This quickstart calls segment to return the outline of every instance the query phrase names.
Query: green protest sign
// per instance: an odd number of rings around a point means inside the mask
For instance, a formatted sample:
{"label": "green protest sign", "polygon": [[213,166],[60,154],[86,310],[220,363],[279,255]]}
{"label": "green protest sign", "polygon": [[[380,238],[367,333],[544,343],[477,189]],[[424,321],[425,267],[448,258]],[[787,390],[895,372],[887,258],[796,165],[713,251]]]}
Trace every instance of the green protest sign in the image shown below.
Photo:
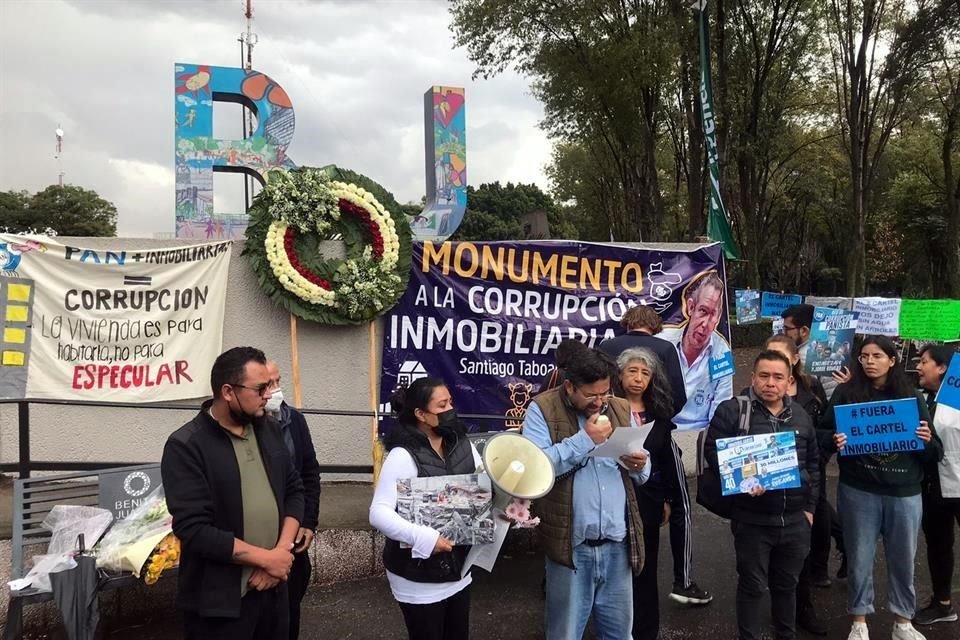
{"label": "green protest sign", "polygon": [[955,340],[960,338],[960,300],[917,300],[903,299],[901,303],[899,333],[901,338],[928,340]]}

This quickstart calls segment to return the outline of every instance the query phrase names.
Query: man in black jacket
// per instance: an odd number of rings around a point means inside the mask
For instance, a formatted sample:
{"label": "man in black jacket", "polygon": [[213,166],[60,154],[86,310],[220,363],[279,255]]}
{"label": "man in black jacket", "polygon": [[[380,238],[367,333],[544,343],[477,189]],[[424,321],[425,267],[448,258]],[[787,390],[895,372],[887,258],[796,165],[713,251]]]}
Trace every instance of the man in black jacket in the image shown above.
{"label": "man in black jacket", "polygon": [[[735,539],[738,579],[736,606],[740,640],[759,640],[763,634],[763,617],[760,608],[765,588],[769,587],[776,640],[793,640],[796,636],[796,587],[810,544],[810,532],[819,492],[819,452],[815,430],[809,415],[786,394],[791,380],[791,364],[784,355],[775,351],[763,351],[755,359],[750,392],[751,409],[749,435],[794,431],[801,483],[799,488],[765,490],[762,486],[752,486],[750,493],[728,497],[733,501],[731,527]],[[704,450],[711,469],[718,469],[716,443],[718,439],[738,437],[741,410],[735,397],[722,403],[712,419],[705,439]]]}
{"label": "man in black jacket", "polygon": [[264,406],[271,393],[264,352],[250,347],[236,347],[225,352],[216,359],[210,376],[214,397],[203,404],[200,413],[168,438],[162,457],[161,469],[167,504],[173,519],[173,531],[181,542],[177,603],[184,614],[185,636],[188,640],[286,640],[288,631],[287,581],[293,562],[294,542],[303,519],[304,497],[302,481],[294,469],[276,424],[264,415]]}
{"label": "man in black jacket", "polygon": [[319,500],[321,489],[319,467],[309,428],[303,414],[285,403],[281,387],[281,376],[277,362],[267,361],[271,395],[266,404],[267,413],[277,421],[284,443],[304,487],[304,517],[297,535],[294,559],[288,582],[290,616],[289,635],[290,640],[298,640],[300,625],[300,604],[309,586],[312,569],[308,551],[313,541],[318,523]]}

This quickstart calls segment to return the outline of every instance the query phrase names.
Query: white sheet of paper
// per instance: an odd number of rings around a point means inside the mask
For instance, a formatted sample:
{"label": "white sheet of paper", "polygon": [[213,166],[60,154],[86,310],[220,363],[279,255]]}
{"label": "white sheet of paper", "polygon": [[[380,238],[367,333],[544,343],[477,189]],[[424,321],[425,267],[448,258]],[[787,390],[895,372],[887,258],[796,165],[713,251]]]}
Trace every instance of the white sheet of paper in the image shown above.
{"label": "white sheet of paper", "polygon": [[655,423],[649,422],[637,427],[620,427],[615,429],[609,439],[595,448],[588,456],[592,457],[619,458],[625,455],[630,455],[643,449],[645,442]]}
{"label": "white sheet of paper", "polygon": [[465,560],[461,575],[461,579],[465,576],[470,568],[475,565],[491,572],[496,561],[505,538],[510,527],[511,523],[500,518],[501,512],[495,510],[494,517],[494,542],[486,544],[472,546]]}

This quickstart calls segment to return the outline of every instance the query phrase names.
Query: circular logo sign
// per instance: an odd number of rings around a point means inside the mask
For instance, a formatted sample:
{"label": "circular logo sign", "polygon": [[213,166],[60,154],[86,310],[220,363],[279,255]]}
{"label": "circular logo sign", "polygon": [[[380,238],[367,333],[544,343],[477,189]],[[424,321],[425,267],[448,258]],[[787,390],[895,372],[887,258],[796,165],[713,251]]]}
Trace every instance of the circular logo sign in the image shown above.
{"label": "circular logo sign", "polygon": [[0,243],[0,270],[7,270],[12,271],[16,269],[21,259],[21,256],[12,252],[7,243]]}
{"label": "circular logo sign", "polygon": [[149,476],[145,473],[141,471],[136,471],[129,474],[125,479],[123,487],[125,492],[132,497],[138,497],[147,493],[151,486],[151,481]]}

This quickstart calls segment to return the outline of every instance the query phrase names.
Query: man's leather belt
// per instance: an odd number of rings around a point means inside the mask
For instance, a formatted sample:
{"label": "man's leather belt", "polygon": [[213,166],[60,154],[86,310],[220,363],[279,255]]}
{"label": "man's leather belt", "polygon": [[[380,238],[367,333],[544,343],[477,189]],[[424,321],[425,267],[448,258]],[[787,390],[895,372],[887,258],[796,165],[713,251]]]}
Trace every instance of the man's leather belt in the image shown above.
{"label": "man's leather belt", "polygon": [[610,539],[596,539],[592,540],[586,539],[588,540],[584,540],[584,544],[591,547],[598,547],[608,543],[616,542]]}

